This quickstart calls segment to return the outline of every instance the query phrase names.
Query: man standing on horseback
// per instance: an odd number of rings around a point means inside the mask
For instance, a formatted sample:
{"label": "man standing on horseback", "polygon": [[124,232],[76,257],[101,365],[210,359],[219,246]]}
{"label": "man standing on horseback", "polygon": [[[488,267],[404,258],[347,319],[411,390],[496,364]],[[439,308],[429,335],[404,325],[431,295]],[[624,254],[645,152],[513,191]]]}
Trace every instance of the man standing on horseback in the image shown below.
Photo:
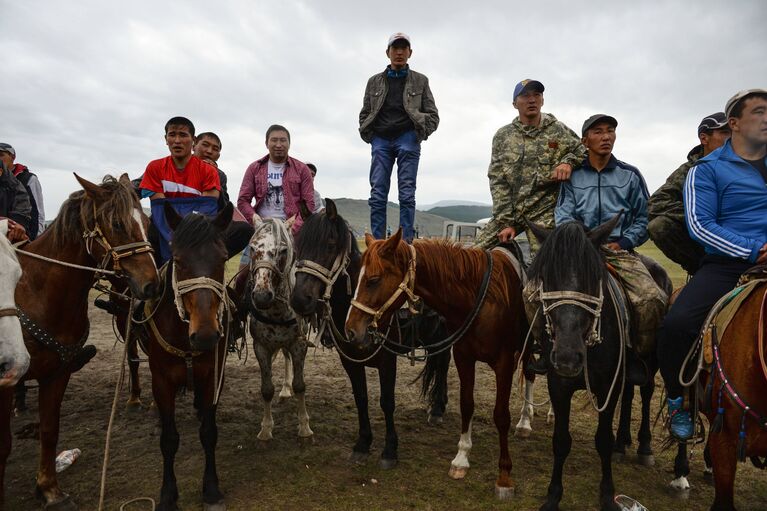
{"label": "man standing on horseback", "polygon": [[683,389],[679,381],[679,373],[685,357],[698,335],[702,325],[711,308],[722,296],[735,287],[741,274],[755,264],[767,263],[767,195],[764,190],[767,179],[767,89],[753,89],[739,92],[728,101],[725,110],[732,136],[723,146],[701,159],[690,169],[685,183],[684,194],[686,222],[690,236],[704,247],[705,255],[698,271],[682,290],[663,322],[658,337],[658,355],[660,370],[666,385],[671,434],[679,440],[690,439],[694,432],[693,418],[683,405]]}
{"label": "man standing on horseback", "polygon": [[398,32],[389,37],[386,54],[390,62],[385,71],[374,75],[368,80],[359,117],[359,131],[362,139],[371,145],[372,159],[370,171],[371,194],[369,199],[371,232],[376,239],[384,239],[386,224],[386,211],[392,171],[396,159],[397,167],[400,221],[405,241],[412,242],[414,235],[416,179],[420,156],[420,144],[437,129],[439,122],[438,111],[426,76],[409,68],[408,61],[412,54],[409,35]]}
{"label": "man standing on horseback", "polygon": [[[573,169],[579,165],[586,154],[580,140],[574,132],[550,114],[542,113],[544,85],[539,81],[526,79],[516,85],[513,96],[513,105],[520,113],[512,123],[499,129],[493,138],[491,160],[488,173],[493,204],[492,219],[482,230],[477,239],[477,245],[487,248],[510,241],[525,228],[524,219],[537,223],[549,228],[554,227],[554,210],[560,182],[568,180]],[[535,236],[528,232],[528,240],[534,253],[537,247]]]}
{"label": "man standing on horseback", "polygon": [[698,137],[701,143],[691,150],[687,156],[688,160],[670,175],[664,184],[649,198],[649,223],[647,229],[650,237],[659,249],[670,259],[680,265],[690,275],[694,274],[700,266],[701,260],[704,255],[703,247],[690,238],[685,223],[683,201],[683,189],[685,180],[689,171],[697,161],[723,145],[730,138],[731,132],[724,112],[717,112],[704,118],[698,126]]}
{"label": "man standing on horseback", "polygon": [[647,203],[649,195],[643,178],[638,169],[615,158],[612,152],[616,137],[617,120],[610,115],[596,114],[585,120],[582,129],[583,143],[587,150],[587,158],[573,171],[569,181],[562,182],[554,219],[557,225],[572,221],[581,221],[587,230],[591,230],[623,211],[622,217],[602,247],[607,262],[619,276],[630,304],[631,330],[634,352],[642,357],[653,352],[655,345],[655,335],[666,308],[668,296],[655,282],[644,263],[634,250],[648,239],[647,228]]}

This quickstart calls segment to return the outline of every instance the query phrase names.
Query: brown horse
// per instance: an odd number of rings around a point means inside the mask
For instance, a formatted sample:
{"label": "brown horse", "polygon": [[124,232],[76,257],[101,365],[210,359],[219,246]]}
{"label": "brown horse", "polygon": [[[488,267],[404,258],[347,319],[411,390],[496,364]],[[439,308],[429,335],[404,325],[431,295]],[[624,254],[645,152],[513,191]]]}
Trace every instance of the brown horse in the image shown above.
{"label": "brown horse", "polygon": [[163,458],[163,477],[160,500],[155,510],[177,510],[178,492],[174,468],[175,456],[179,446],[179,436],[175,420],[176,394],[183,387],[194,394],[194,404],[200,424],[199,436],[205,452],[205,466],[203,480],[203,498],[205,511],[225,510],[224,497],[219,488],[215,459],[215,449],[217,441],[216,408],[223,381],[223,374],[227,345],[224,339],[224,327],[230,312],[224,281],[225,264],[228,257],[223,234],[232,219],[233,207],[230,203],[212,220],[203,215],[189,214],[182,219],[170,204],[165,203],[165,214],[168,224],[173,231],[172,258],[165,269],[163,293],[158,302],[145,304],[148,320],[148,340],[145,347],[152,376],[152,393],[161,421],[160,445]]}
{"label": "brown horse", "polygon": [[[154,296],[160,289],[158,275],[145,234],[148,223],[126,174],[118,180],[107,175],[100,186],[75,176],[84,190],[73,193],[62,206],[59,214],[49,229],[33,242],[26,246],[19,256],[24,273],[16,289],[15,297],[31,362],[25,379],[37,379],[39,384],[40,457],[37,479],[37,493],[45,502],[45,509],[72,510],[77,508],[71,498],[59,488],[54,465],[59,431],[62,398],[72,373],[80,369],[95,353],[94,347],[83,347],[88,335],[88,294],[95,281],[98,268],[124,277],[135,297],[146,298]],[[10,423],[13,389],[3,389],[0,393],[0,483],[4,477],[5,466],[11,443]],[[59,263],[41,258],[55,259]],[[63,264],[80,266],[75,268]]]}
{"label": "brown horse", "polygon": [[510,426],[509,402],[513,376],[520,356],[527,323],[523,307],[521,278],[508,256],[498,250],[488,252],[475,248],[466,248],[449,242],[418,240],[412,245],[405,244],[399,231],[386,241],[377,241],[366,235],[367,250],[364,256],[356,296],[346,322],[347,338],[358,345],[371,344],[371,330],[388,324],[389,317],[407,301],[412,305],[420,299],[446,319],[448,332],[452,334],[445,346],[454,341],[453,354],[460,381],[460,402],[462,426],[457,455],[452,461],[449,476],[457,480],[465,477],[469,467],[468,457],[472,446],[471,425],[474,408],[473,394],[476,361],[486,362],[493,370],[496,378],[496,398],[493,416],[499,435],[500,452],[496,494],[500,498],[511,498],[514,488],[511,473],[512,463],[508,448],[508,434]]}
{"label": "brown horse", "polygon": [[[737,462],[750,458],[755,465],[765,467],[757,458],[767,456],[767,355],[765,348],[765,307],[767,300],[767,283],[761,283],[741,305],[720,340],[718,347],[715,338],[713,344],[713,365],[702,404],[712,426],[708,439],[715,486],[715,498],[710,510],[715,511],[734,511],[734,484]],[[748,509],[757,509],[749,505]]]}

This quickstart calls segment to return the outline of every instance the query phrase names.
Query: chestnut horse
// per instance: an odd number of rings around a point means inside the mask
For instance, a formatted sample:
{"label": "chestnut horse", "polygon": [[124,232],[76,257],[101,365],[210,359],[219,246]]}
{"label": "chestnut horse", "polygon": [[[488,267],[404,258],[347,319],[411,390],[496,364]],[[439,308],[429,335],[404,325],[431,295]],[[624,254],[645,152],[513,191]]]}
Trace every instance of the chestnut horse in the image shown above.
{"label": "chestnut horse", "polygon": [[515,490],[511,475],[512,463],[507,445],[510,425],[509,402],[513,376],[520,357],[527,324],[522,301],[522,280],[509,257],[499,249],[488,252],[477,248],[466,248],[453,242],[418,240],[410,246],[401,239],[401,229],[389,239],[376,241],[370,235],[366,235],[367,250],[364,255],[356,294],[346,322],[347,339],[360,346],[368,346],[374,337],[370,334],[378,327],[387,324],[388,318],[407,301],[411,306],[419,299],[446,319],[448,332],[455,335],[451,337],[453,356],[460,380],[460,404],[462,425],[457,454],[451,464],[449,476],[455,479],[464,479],[469,467],[469,453],[472,447],[471,428],[474,404],[475,363],[481,360],[493,369],[496,379],[496,398],[493,416],[499,435],[499,472],[495,487],[498,498],[510,498]]}
{"label": "chestnut horse", "polygon": [[202,485],[204,509],[209,511],[225,509],[216,469],[215,452],[218,434],[215,414],[222,385],[227,344],[223,336],[230,313],[224,278],[225,264],[228,258],[223,235],[232,218],[233,207],[230,203],[212,220],[203,215],[192,213],[182,219],[169,203],[164,205],[166,221],[173,231],[172,258],[165,268],[163,294],[156,303],[146,302],[148,339],[145,347],[151,372],[153,397],[160,417],[161,428],[160,445],[163,458],[163,478],[158,511],[176,510],[179,497],[174,468],[174,463],[180,440],[175,420],[176,395],[182,387],[194,394],[194,404],[200,424],[199,435],[205,454],[205,466]]}
{"label": "chestnut horse", "polygon": [[[715,488],[715,498],[710,510],[715,511],[734,511],[734,483],[738,461],[744,462],[748,458],[760,468],[765,468],[765,463],[757,458],[767,456],[767,350],[765,346],[765,308],[767,304],[767,281],[759,284],[740,306],[717,344],[715,337],[712,342],[713,366],[706,385],[707,389],[701,398],[702,407],[712,425],[708,438]],[[748,505],[747,509],[757,509]]]}
{"label": "chestnut horse", "polygon": [[[107,175],[99,186],[75,175],[84,190],[73,193],[62,205],[59,214],[53,223],[42,235],[19,251],[23,273],[16,289],[15,297],[31,362],[30,367],[24,379],[37,379],[39,384],[40,458],[37,476],[37,493],[45,501],[45,509],[68,510],[78,509],[72,499],[60,489],[54,463],[59,432],[61,403],[70,377],[95,354],[95,347],[83,346],[88,336],[88,294],[99,272],[123,277],[136,298],[150,298],[160,291],[159,279],[146,234],[148,219],[142,210],[126,174],[117,180]],[[0,397],[0,477],[4,476],[5,466],[11,443],[10,423],[13,389],[1,389]]]}

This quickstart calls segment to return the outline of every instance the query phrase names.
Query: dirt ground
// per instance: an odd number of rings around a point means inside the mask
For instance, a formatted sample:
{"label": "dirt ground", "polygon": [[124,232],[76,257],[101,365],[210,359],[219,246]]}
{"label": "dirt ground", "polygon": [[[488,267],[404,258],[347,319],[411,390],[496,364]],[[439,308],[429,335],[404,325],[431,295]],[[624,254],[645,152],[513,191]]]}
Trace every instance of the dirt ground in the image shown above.
{"label": "dirt ground", "polygon": [[[396,421],[399,434],[400,466],[387,472],[378,467],[385,427],[378,403],[377,375],[368,371],[374,436],[373,453],[364,466],[348,462],[358,425],[349,382],[334,351],[310,350],[307,359],[307,400],[314,437],[313,446],[299,445],[293,400],[276,402],[274,440],[266,446],[256,439],[262,412],[258,366],[252,352],[247,361],[229,357],[225,389],[218,413],[219,439],[217,454],[219,479],[230,510],[408,509],[427,510],[501,509],[534,510],[543,502],[551,470],[551,427],[545,423],[545,409],[539,410],[531,439],[510,439],[517,493],[511,501],[498,502],[493,493],[497,462],[497,434],[491,418],[495,386],[489,368],[478,366],[471,469],[465,481],[452,481],[446,475],[460,434],[457,373],[451,367],[448,411],[442,426],[427,426],[425,404],[419,399],[418,386],[410,384],[421,368],[402,360],[399,365]],[[93,309],[90,341],[99,348],[98,356],[72,378],[63,404],[59,450],[80,448],[83,456],[60,476],[61,485],[85,511],[97,508],[106,430],[123,347],[115,344],[109,316]],[[128,412],[125,408],[127,388],[121,392],[111,444],[105,509],[118,510],[123,502],[138,497],[159,497],[162,461],[157,421],[149,411]],[[631,463],[616,464],[614,470],[617,491],[638,499],[651,511],[709,509],[714,489],[702,477],[702,452],[696,451],[692,460],[691,491],[681,499],[669,489],[674,452],[661,453],[656,439],[657,466],[647,469]],[[596,414],[586,405],[585,396],[580,396],[582,405],[573,406],[573,449],[565,467],[565,491],[562,510],[596,510],[599,475],[598,457],[593,447]],[[201,483],[203,458],[190,396],[179,397],[177,416],[182,443],[175,463],[182,510],[201,509]],[[18,511],[40,509],[34,494],[38,447],[36,440],[15,439],[6,474],[7,509]],[[767,509],[767,478],[750,466],[739,465],[736,500],[742,510]],[[145,406],[151,399],[148,365],[142,364],[141,373]],[[13,418],[13,432],[36,419],[35,411]],[[514,390],[511,407],[513,421],[518,420],[521,400],[518,388]],[[30,409],[36,410],[37,391],[29,390]],[[536,392],[538,400],[545,399],[543,379]],[[276,365],[276,381],[282,382],[281,358]],[[129,505],[128,510],[149,509],[148,503]]]}

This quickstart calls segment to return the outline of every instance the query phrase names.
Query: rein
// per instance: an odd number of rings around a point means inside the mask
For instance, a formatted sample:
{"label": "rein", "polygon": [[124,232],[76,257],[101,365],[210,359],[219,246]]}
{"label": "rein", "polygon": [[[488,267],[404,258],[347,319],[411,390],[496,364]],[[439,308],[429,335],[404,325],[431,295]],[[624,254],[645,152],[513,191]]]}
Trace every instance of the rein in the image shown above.
{"label": "rein", "polygon": [[0,309],[0,317],[18,317],[18,312],[16,308],[3,308],[5,309]]}

